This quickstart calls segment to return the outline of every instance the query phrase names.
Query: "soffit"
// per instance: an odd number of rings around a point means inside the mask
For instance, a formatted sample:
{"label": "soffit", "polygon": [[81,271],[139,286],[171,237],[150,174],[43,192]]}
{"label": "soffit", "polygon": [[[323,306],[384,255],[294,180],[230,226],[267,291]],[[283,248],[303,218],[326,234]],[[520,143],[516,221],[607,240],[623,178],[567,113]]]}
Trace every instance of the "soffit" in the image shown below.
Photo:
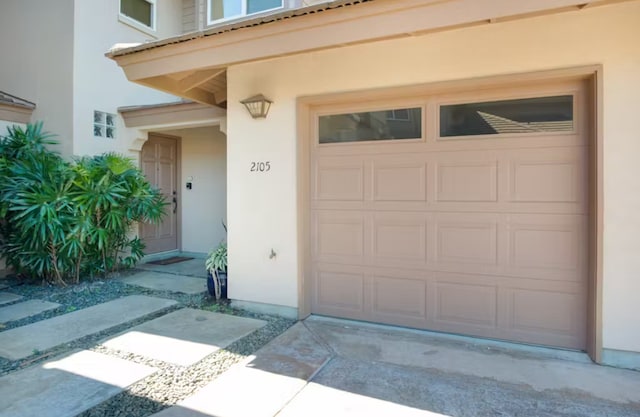
{"label": "soffit", "polygon": [[580,10],[587,7],[631,0],[539,0],[535,2],[518,2],[463,0],[340,0],[214,27],[204,31],[121,49],[114,49],[106,54],[118,63],[131,81],[201,103],[226,107],[226,68],[231,65],[314,51],[395,38],[422,35],[426,33],[482,24],[494,24],[504,21],[546,14]]}

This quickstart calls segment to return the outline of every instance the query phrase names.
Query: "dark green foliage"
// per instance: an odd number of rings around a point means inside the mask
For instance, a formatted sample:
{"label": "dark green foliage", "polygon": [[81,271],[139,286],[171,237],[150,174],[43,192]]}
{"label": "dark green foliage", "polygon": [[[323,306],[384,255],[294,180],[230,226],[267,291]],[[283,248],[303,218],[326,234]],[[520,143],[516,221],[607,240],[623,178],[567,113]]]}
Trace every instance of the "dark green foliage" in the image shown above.
{"label": "dark green foliage", "polygon": [[47,134],[42,132],[42,123],[29,125],[24,130],[19,127],[9,128],[7,137],[0,137],[0,254],[13,269],[24,276],[35,277],[64,286],[69,280],[77,283],[82,275],[105,274],[120,267],[132,267],[143,255],[144,244],[138,239],[128,237],[135,222],[159,223],[164,213],[164,201],[158,190],[153,189],[133,163],[123,156],[111,153],[79,159],[71,164],[46,147],[57,143]]}

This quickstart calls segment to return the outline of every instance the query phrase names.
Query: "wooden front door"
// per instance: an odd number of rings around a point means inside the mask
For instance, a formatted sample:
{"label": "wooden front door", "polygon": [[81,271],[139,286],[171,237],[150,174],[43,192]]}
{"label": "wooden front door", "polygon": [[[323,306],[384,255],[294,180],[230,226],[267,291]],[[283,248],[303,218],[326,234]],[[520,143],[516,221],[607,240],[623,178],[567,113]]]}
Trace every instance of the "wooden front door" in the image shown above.
{"label": "wooden front door", "polygon": [[158,225],[148,224],[140,224],[140,235],[146,245],[145,253],[150,254],[169,251],[178,249],[178,216],[179,204],[177,190],[177,138],[173,137],[155,134],[149,134],[149,138],[142,148],[141,159],[142,170],[150,183],[160,189],[168,204],[165,210],[166,215],[162,223]]}

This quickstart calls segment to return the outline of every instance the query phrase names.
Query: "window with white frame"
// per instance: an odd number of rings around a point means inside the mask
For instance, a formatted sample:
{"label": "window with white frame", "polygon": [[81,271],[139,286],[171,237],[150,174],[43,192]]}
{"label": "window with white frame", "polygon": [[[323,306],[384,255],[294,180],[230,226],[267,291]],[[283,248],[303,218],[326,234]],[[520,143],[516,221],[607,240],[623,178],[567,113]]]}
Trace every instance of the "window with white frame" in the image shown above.
{"label": "window with white frame", "polygon": [[141,25],[147,29],[155,30],[156,14],[156,0],[120,0],[120,16],[127,21],[136,25]]}
{"label": "window with white frame", "polygon": [[93,129],[94,133],[94,137],[99,137],[103,138],[116,139],[116,116],[117,115],[96,110],[94,112]]}
{"label": "window with white frame", "polygon": [[283,0],[208,0],[208,23],[211,24],[226,20],[254,14],[277,9],[284,7]]}

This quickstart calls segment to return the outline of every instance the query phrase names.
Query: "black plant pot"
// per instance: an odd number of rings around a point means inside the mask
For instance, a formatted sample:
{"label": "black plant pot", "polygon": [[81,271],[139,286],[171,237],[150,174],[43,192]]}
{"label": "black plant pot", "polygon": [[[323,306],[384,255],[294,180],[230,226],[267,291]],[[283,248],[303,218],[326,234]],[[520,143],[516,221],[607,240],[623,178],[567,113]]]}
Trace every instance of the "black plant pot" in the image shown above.
{"label": "black plant pot", "polygon": [[[217,275],[218,275],[219,282],[221,287],[220,290],[220,299],[227,299],[227,273],[218,271]],[[215,297],[215,291],[214,278],[210,272],[208,272],[207,281],[207,286],[208,292],[210,296]]]}

